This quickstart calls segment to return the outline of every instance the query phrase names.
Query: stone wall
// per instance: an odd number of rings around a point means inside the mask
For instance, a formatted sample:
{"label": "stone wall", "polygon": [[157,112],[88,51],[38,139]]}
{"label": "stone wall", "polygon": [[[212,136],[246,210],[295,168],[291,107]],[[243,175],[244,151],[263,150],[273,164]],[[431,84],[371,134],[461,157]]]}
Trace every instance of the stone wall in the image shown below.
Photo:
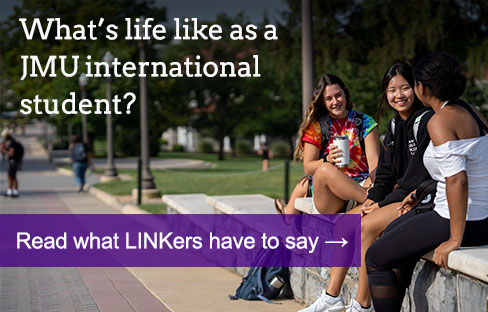
{"label": "stone wall", "polygon": [[[433,311],[446,312],[488,312],[488,284],[452,270],[440,268],[429,261],[421,260],[415,268],[411,284],[404,299],[402,311],[415,312]],[[330,272],[330,268],[291,268],[291,284],[295,300],[308,305],[315,300],[321,289],[326,287]],[[342,290],[345,302],[350,302],[351,297],[356,296],[358,272],[356,268],[350,268],[345,280]]]}

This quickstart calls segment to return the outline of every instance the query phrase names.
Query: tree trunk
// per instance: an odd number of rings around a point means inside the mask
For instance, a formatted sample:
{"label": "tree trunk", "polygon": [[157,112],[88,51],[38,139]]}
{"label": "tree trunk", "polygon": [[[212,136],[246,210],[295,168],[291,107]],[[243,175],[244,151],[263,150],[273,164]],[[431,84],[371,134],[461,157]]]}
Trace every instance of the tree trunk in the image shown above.
{"label": "tree trunk", "polygon": [[237,156],[236,149],[236,144],[235,146],[236,140],[234,136],[230,136],[230,140],[231,154],[232,157],[236,157]]}

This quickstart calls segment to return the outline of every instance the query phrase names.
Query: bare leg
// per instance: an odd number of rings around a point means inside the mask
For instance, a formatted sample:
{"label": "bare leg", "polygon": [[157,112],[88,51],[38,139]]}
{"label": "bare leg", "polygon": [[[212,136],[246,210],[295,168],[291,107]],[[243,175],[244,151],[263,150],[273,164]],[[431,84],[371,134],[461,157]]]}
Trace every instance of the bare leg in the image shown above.
{"label": "bare leg", "polygon": [[302,179],[296,184],[296,185],[290,197],[288,204],[283,206],[281,210],[286,214],[297,214],[301,212],[297,210],[296,210],[294,206],[295,202],[296,199],[306,197],[308,185],[307,179],[306,177]]}
{"label": "bare leg", "polygon": [[[332,267],[331,270],[328,287],[327,288],[327,293],[333,296],[337,296],[341,293],[341,289],[346,275],[349,268],[347,267]],[[359,207],[355,207],[355,208],[347,212],[347,214],[360,214],[361,212]]]}
{"label": "bare leg", "polygon": [[355,200],[360,203],[364,202],[367,197],[367,191],[352,179],[346,175],[340,170],[333,165],[328,163],[325,163],[315,170],[313,185],[314,197],[314,204],[318,211],[323,214],[334,214],[339,212],[343,207],[346,200]]}
{"label": "bare leg", "polygon": [[384,231],[388,224],[398,217],[399,215],[397,208],[402,203],[396,202],[388,205],[374,211],[362,218],[361,227],[361,267],[358,269],[359,273],[359,280],[358,291],[356,299],[362,306],[367,306],[371,303],[371,299],[366,268],[364,260],[367,249],[372,245],[380,234]]}

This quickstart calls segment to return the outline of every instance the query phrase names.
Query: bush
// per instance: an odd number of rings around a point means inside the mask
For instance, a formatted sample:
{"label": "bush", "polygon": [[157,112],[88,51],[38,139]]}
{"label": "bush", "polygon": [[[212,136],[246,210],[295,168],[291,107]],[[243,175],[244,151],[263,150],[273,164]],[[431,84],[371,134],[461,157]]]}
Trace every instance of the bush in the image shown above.
{"label": "bush", "polygon": [[131,156],[138,156],[140,149],[140,139],[139,132],[131,129],[121,128],[123,127],[117,127],[114,137],[114,146],[115,154],[117,155],[126,157]]}
{"label": "bush", "polygon": [[236,153],[239,154],[249,154],[253,153],[253,151],[252,144],[247,140],[237,140],[235,144]]}
{"label": "bush", "polygon": [[183,145],[179,144],[174,144],[172,148],[172,151],[177,152],[183,152],[184,150],[184,149]]}
{"label": "bush", "polygon": [[289,144],[283,141],[275,141],[271,146],[272,151],[274,156],[276,157],[287,158],[290,156],[290,148]]}
{"label": "bush", "polygon": [[205,153],[213,153],[214,151],[214,142],[212,139],[208,138],[204,138],[198,141],[197,148],[198,152]]}

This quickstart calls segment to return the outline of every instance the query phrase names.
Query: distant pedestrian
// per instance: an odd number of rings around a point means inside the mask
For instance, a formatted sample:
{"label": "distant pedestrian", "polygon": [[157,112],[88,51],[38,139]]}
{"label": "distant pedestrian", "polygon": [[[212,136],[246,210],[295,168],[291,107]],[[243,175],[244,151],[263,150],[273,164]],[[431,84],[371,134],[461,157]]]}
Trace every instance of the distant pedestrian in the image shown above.
{"label": "distant pedestrian", "polygon": [[85,175],[87,169],[91,163],[91,153],[90,149],[88,145],[82,141],[79,135],[76,135],[69,147],[69,149],[72,161],[72,165],[75,181],[78,186],[78,192],[83,192],[85,183]]}
{"label": "distant pedestrian", "polygon": [[19,197],[17,173],[21,166],[23,155],[23,147],[20,143],[15,140],[8,130],[3,130],[2,135],[3,141],[1,147],[1,153],[8,157],[8,167],[7,171],[8,181],[8,187],[5,196],[14,197]]}
{"label": "distant pedestrian", "polygon": [[273,158],[273,154],[271,149],[268,147],[266,142],[263,142],[261,145],[261,149],[258,151],[258,155],[262,156],[262,171],[267,172],[269,169],[269,160]]}

